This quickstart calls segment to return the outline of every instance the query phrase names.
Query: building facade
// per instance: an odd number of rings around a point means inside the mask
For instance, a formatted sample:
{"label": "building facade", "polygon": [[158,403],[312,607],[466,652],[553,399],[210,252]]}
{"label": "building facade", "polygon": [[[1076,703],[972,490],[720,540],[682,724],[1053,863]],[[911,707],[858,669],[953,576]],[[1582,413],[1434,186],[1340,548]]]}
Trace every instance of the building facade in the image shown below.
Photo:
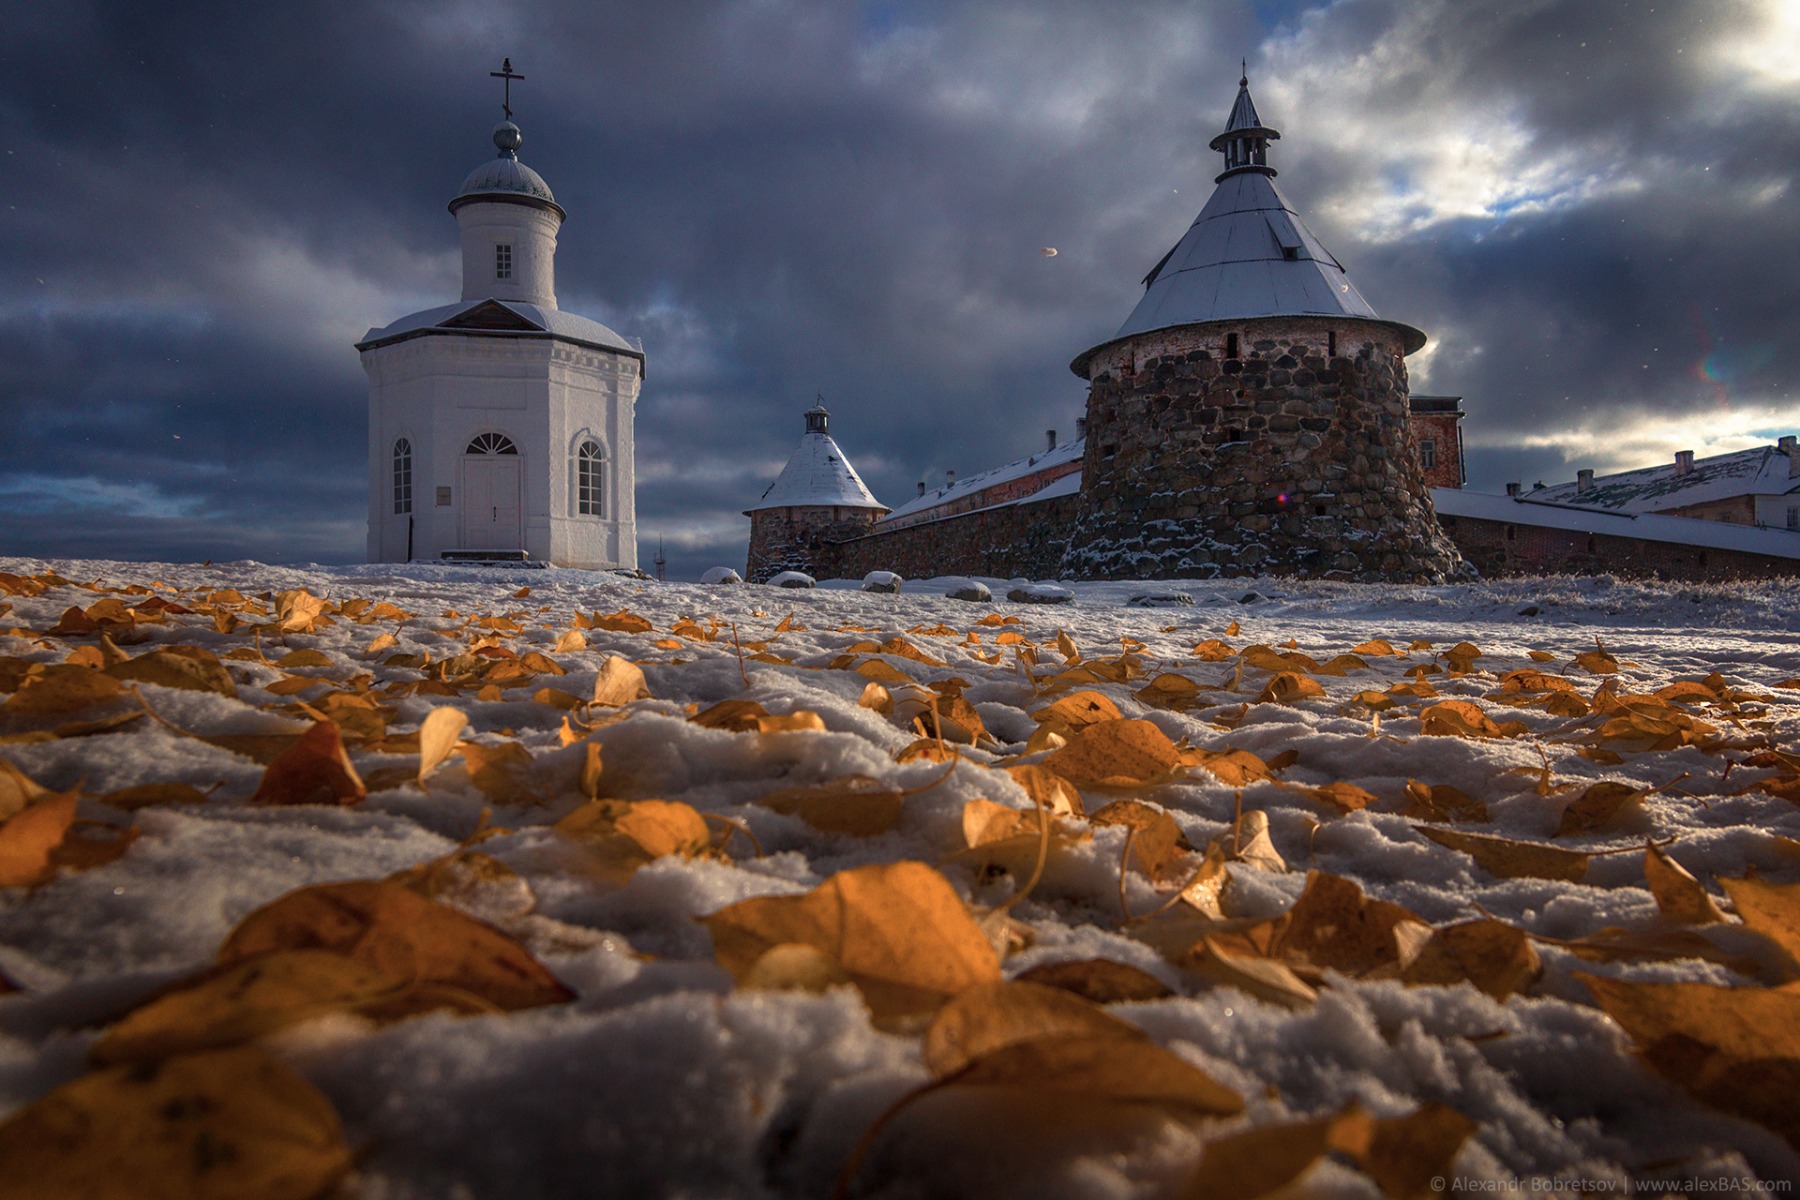
{"label": "building facade", "polygon": [[518,160],[521,130],[508,119],[492,132],[497,156],[472,171],[448,207],[460,227],[464,282],[459,302],[410,315],[369,333],[356,345],[370,382],[368,559],[372,562],[499,558],[591,569],[635,569],[634,413],[647,362],[641,345],[592,320],[559,310],[553,284],[557,237],[565,215],[541,176]]}

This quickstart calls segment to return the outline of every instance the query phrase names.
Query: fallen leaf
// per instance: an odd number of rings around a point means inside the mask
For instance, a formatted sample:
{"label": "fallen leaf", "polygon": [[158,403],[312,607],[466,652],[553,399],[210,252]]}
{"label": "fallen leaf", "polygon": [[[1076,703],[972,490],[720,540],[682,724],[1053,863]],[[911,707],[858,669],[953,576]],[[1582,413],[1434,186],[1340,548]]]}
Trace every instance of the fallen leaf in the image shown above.
{"label": "fallen leaf", "polygon": [[1246,750],[1213,751],[1201,748],[1193,748],[1182,753],[1181,760],[1186,765],[1202,767],[1222,782],[1233,787],[1244,787],[1253,782],[1272,781],[1274,777],[1268,764],[1258,756]]}
{"label": "fallen leaf", "polygon": [[1325,696],[1324,688],[1313,679],[1288,671],[1283,671],[1271,677],[1253,702],[1258,703],[1272,702],[1290,704],[1301,700]]}
{"label": "fallen leaf", "polygon": [[991,944],[942,875],[923,863],[905,861],[841,871],[810,892],[797,896],[765,896],[739,902],[702,919],[711,933],[718,962],[741,981],[766,950],[785,943],[807,944],[833,958],[855,984],[879,1019],[931,1011],[969,986],[999,979],[999,963]]}
{"label": "fallen leaf", "polygon": [[1523,842],[1494,836],[1472,834],[1414,825],[1415,831],[1439,844],[1471,855],[1480,867],[1496,878],[1538,878],[1580,883],[1586,876],[1589,855],[1539,843]]}
{"label": "fallen leaf", "polygon": [[468,724],[467,714],[451,706],[442,706],[433,709],[420,724],[418,732],[420,758],[417,777],[422,786],[426,777],[455,750],[462,733]]}
{"label": "fallen leaf", "polygon": [[1044,766],[1031,764],[1019,764],[1004,768],[1005,772],[1022,788],[1035,805],[1040,805],[1054,816],[1082,817],[1085,811],[1079,791],[1062,776]]}
{"label": "fallen leaf", "polygon": [[0,714],[27,719],[66,716],[100,704],[119,700],[127,694],[124,684],[103,672],[87,667],[53,664],[27,677],[19,689],[0,703]]}
{"label": "fallen leaf", "polygon": [[1179,892],[1181,900],[1206,916],[1216,920],[1227,919],[1223,904],[1224,894],[1231,877],[1226,869],[1226,857],[1222,842],[1215,840],[1207,848],[1201,865]]}
{"label": "fallen leaf", "polygon": [[650,695],[642,670],[634,664],[617,656],[609,656],[602,665],[596,677],[592,700],[593,704],[606,707],[622,706]]}
{"label": "fallen leaf", "polygon": [[1165,733],[1149,721],[1119,719],[1090,724],[1077,730],[1067,745],[1049,754],[1041,763],[1077,785],[1104,788],[1134,788],[1171,778],[1180,768],[1180,754]]}
{"label": "fallen leaf", "polygon": [[207,692],[235,698],[237,694],[235,683],[216,655],[198,646],[175,646],[153,651],[106,668],[106,674],[120,680],[149,683],[166,687]]}
{"label": "fallen leaf", "polygon": [[[1234,821],[1233,831],[1227,851],[1228,858],[1270,873],[1285,873],[1289,867],[1272,842],[1268,814],[1261,810],[1245,810]],[[1218,839],[1222,845],[1225,839]]]}
{"label": "fallen leaf", "polygon": [[1719,880],[1747,928],[1776,945],[1789,961],[1789,978],[1800,976],[1800,883],[1788,884],[1771,883],[1753,878]]}
{"label": "fallen leaf", "polygon": [[1405,791],[1409,804],[1404,816],[1435,822],[1465,822],[1484,823],[1489,820],[1488,810],[1483,802],[1474,799],[1455,787],[1443,784],[1427,785],[1417,780],[1408,780]]}
{"label": "fallen leaf", "polygon": [[0,824],[0,887],[31,886],[49,879],[55,872],[54,852],[68,834],[75,819],[77,793],[42,796]]}
{"label": "fallen leaf", "polygon": [[1574,664],[1593,674],[1602,675],[1617,674],[1620,668],[1619,662],[1608,652],[1598,638],[1596,638],[1596,650],[1577,654],[1573,660]]}
{"label": "fallen leaf", "polygon": [[463,991],[506,1011],[566,1002],[575,996],[515,940],[494,928],[447,905],[428,900],[402,884],[384,881],[356,881],[303,887],[247,914],[229,934],[216,959],[220,966],[230,966],[280,950],[327,949],[406,982],[439,984]]}
{"label": "fallen leaf", "polygon": [[1526,733],[1529,728],[1521,721],[1494,722],[1472,703],[1461,700],[1445,700],[1420,712],[1420,732],[1427,736],[1452,736],[1481,739],[1500,739],[1516,737]]}
{"label": "fallen leaf", "polygon": [[1573,801],[1565,808],[1554,836],[1559,837],[1590,832],[1608,825],[1624,810],[1642,800],[1651,790],[1611,781],[1602,781],[1589,786],[1580,797]]}
{"label": "fallen leaf", "polygon": [[231,1200],[317,1200],[351,1171],[352,1159],[332,1104],[305,1080],[257,1050],[241,1048],[171,1058],[165,1062],[101,1068],[64,1085],[14,1113],[0,1128],[0,1195],[10,1200]]}
{"label": "fallen leaf", "polygon": [[328,720],[317,722],[268,764],[257,789],[250,799],[252,803],[281,805],[304,804],[351,805],[367,797],[367,789],[346,754],[337,726]]}
{"label": "fallen leaf", "polygon": [[0,821],[4,821],[38,799],[51,795],[50,790],[38,784],[9,761],[0,757]]}
{"label": "fallen leaf", "polygon": [[1523,990],[1540,976],[1542,967],[1539,955],[1524,931],[1498,920],[1480,919],[1433,929],[1402,968],[1401,979],[1409,985],[1453,985],[1466,981],[1498,1001]]}
{"label": "fallen leaf", "polygon": [[1067,990],[1096,1004],[1125,1003],[1158,1000],[1175,994],[1165,983],[1139,968],[1107,959],[1083,960],[1045,963],[1022,972],[1014,978],[1016,982],[1033,983]]}
{"label": "fallen leaf", "polygon": [[796,816],[819,830],[856,836],[872,836],[887,832],[897,823],[904,806],[904,794],[866,776],[851,775],[816,786],[783,789],[758,796],[757,803],[776,812]]}
{"label": "fallen leaf", "polygon": [[1647,845],[1644,866],[1647,883],[1660,911],[1665,917],[1682,924],[1695,925],[1722,923],[1728,919],[1696,878],[1671,857],[1654,845]]}
{"label": "fallen leaf", "polygon": [[1296,1180],[1322,1158],[1335,1151],[1355,1159],[1373,1136],[1374,1119],[1354,1103],[1337,1115],[1307,1121],[1260,1126],[1204,1142],[1199,1166],[1177,1194],[1185,1200],[1250,1200],[1267,1195]]}
{"label": "fallen leaf", "polygon": [[96,800],[111,807],[128,810],[171,804],[194,804],[206,802],[208,794],[187,783],[169,782],[136,785],[97,795]]}
{"label": "fallen leaf", "polygon": [[526,803],[539,799],[528,777],[533,764],[530,752],[517,742],[503,742],[492,745],[462,741],[455,747],[464,759],[471,782],[491,801],[502,804]]}
{"label": "fallen leaf", "polygon": [[656,800],[590,800],[557,822],[553,828],[582,845],[596,874],[620,884],[639,868],[669,854],[689,859],[711,854],[711,833],[698,811],[685,803]]}
{"label": "fallen leaf", "polygon": [[1125,827],[1132,831],[1131,854],[1143,872],[1154,881],[1160,881],[1168,874],[1176,859],[1187,849],[1192,848],[1174,820],[1167,812],[1135,800],[1121,800],[1109,804],[1092,814],[1089,819],[1095,825],[1116,825]]}
{"label": "fallen leaf", "polygon": [[1344,813],[1355,812],[1377,803],[1378,798],[1360,787],[1345,781],[1336,781],[1316,787],[1284,782],[1282,787],[1301,794]]}
{"label": "fallen leaf", "polygon": [[650,621],[640,615],[622,609],[617,613],[606,615],[595,613],[590,627],[614,632],[633,633],[644,633],[653,631],[654,627]]}
{"label": "fallen leaf", "polygon": [[1053,724],[1072,733],[1093,724],[1119,720],[1123,717],[1116,705],[1101,692],[1082,690],[1069,693],[1050,704],[1031,713],[1032,718],[1041,725]]}

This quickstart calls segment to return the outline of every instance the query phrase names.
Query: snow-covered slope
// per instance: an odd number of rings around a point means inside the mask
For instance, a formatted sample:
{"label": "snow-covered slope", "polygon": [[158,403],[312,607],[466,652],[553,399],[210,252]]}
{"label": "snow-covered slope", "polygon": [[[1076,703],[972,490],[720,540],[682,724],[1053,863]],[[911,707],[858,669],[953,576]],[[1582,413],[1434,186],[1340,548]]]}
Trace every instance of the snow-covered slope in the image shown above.
{"label": "snow-covered slope", "polygon": [[[1002,973],[1100,957],[1140,968],[1174,994],[1108,1009],[1245,1098],[1246,1115],[1220,1123],[1108,1113],[1072,1096],[1056,1118],[1002,1089],[948,1089],[912,1107],[869,1147],[856,1194],[1125,1197],[1173,1195],[1210,1137],[1361,1104],[1385,1117],[1441,1101],[1478,1122],[1449,1175],[1463,1180],[1794,1179],[1800,1156],[1778,1133],[1702,1104],[1646,1068],[1576,975],[1761,986],[1723,959],[1771,960],[1756,935],[1736,923],[1686,931],[1660,912],[1645,882],[1643,844],[1653,839],[1724,903],[1716,878],[1800,881],[1800,807],[1753,786],[1776,775],[1752,758],[1799,741],[1800,595],[1780,584],[1698,588],[1559,578],[1419,589],[1278,581],[1073,585],[1073,605],[966,604],[913,580],[901,595],[639,583],[591,573],[387,565],[349,568],[0,561],[0,571],[147,589],[191,610],[110,630],[126,654],[199,645],[226,661],[237,696],[143,684],[156,715],[87,736],[32,738],[49,726],[0,707],[0,756],[49,789],[81,788],[83,816],[136,824],[141,834],[116,861],[0,892],[0,971],[23,990],[0,998],[0,1119],[81,1075],[100,1030],[165,985],[206,966],[244,915],[305,884],[383,877],[452,852],[483,818],[508,831],[479,843],[518,880],[459,901],[512,933],[577,996],[571,1003],[479,1016],[428,1015],[384,1025],[341,1013],[289,1026],[261,1044],[321,1090],[341,1115],[364,1197],[822,1196],[881,1111],[927,1078],[916,1023],[873,1023],[856,989],[750,990],[719,965],[704,917],[750,897],[799,895],[842,870],[909,859],[933,865],[977,913],[1005,903],[1021,880],[965,852],[965,806],[982,799],[1031,813],[1031,800],[995,763],[1043,761],[1034,713],[1077,688],[1096,691],[1185,747],[1245,750],[1275,764],[1276,779],[1238,787],[1198,765],[1138,788],[1081,788],[1087,814],[1124,797],[1167,811],[1194,848],[1231,836],[1239,811],[1262,811],[1287,872],[1232,862],[1222,908],[1238,924],[1288,911],[1315,870],[1345,877],[1437,928],[1486,914],[1533,934],[1542,978],[1501,1001],[1477,989],[1324,972],[1316,1001],[1290,1007],[1218,983],[1174,942],[1197,942],[1199,913],[1181,904],[1144,922],[1203,862],[1187,852],[1156,882],[1130,856],[1126,827],[1093,823],[1051,856],[1042,880],[1016,908]],[[518,743],[531,758],[504,787],[472,778],[463,759],[345,806],[251,804],[263,763],[183,734],[299,733],[327,698],[360,687],[389,710],[382,739],[349,740],[351,761],[373,783],[417,771],[404,739],[437,706],[464,709],[475,745]],[[550,825],[578,808],[585,741],[601,746],[603,796],[677,801],[744,825],[719,856],[660,858],[619,879],[573,868],[569,840]],[[1597,853],[1580,881],[1496,876],[1420,833],[1407,782],[1452,786],[1485,805],[1488,819],[1455,829]],[[892,829],[868,836],[828,832],[758,802],[771,792],[855,774],[907,793]],[[111,594],[63,584],[2,597],[0,657],[57,664],[99,637],[45,632]],[[1679,709],[1715,732],[1665,746],[1604,735],[1603,678],[1627,697],[1714,675],[1713,697]],[[407,614],[281,634],[248,607],[230,633],[201,609],[218,589],[387,602]],[[901,677],[941,686],[954,676],[990,736],[952,765],[895,758],[917,740]],[[558,668],[494,690],[410,688],[482,641],[518,659],[535,650]],[[690,712],[735,697],[818,716],[822,729],[732,733],[690,722]],[[609,655],[640,663],[650,698],[591,712],[533,697],[544,686],[585,701]],[[1603,779],[1660,789],[1589,832],[1554,836],[1569,802]],[[1322,693],[1281,701],[1270,654],[1299,653],[1321,664],[1377,638],[1398,649],[1332,675],[1287,661]],[[1532,667],[1568,680],[1587,714],[1501,703],[1504,676]],[[1424,735],[1419,714],[1450,699],[1526,728],[1498,739]],[[91,797],[145,783],[196,786],[205,801],[118,810]],[[1604,961],[1573,946],[1611,926],[1664,938],[1662,952]],[[556,649],[576,618],[627,610],[651,630],[584,629],[585,649]],[[1309,1175],[1323,1195],[1374,1196],[1374,1184],[1340,1162]],[[1351,812],[1301,789],[1353,783],[1375,802]],[[1130,596],[1179,588],[1194,607],[1127,608]],[[1573,663],[1598,638],[1620,667],[1605,678]],[[1178,706],[1146,685],[1167,673],[1200,685]],[[895,713],[860,705],[873,678],[886,680]],[[1667,952],[1676,935],[1700,938],[1710,958]],[[596,727],[565,747],[566,714]]]}

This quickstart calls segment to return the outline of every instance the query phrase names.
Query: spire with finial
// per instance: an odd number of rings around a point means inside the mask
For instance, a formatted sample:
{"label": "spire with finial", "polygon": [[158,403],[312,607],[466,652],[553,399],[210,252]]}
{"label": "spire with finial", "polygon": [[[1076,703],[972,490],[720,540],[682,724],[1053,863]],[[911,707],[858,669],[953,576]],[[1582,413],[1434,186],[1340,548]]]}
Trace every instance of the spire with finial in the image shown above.
{"label": "spire with finial", "polygon": [[1223,153],[1225,169],[1216,179],[1221,181],[1232,174],[1249,171],[1274,176],[1277,172],[1267,165],[1267,143],[1280,137],[1278,131],[1262,124],[1248,89],[1247,60],[1241,60],[1240,88],[1227,121],[1225,130],[1210,141],[1210,149]]}
{"label": "spire with finial", "polygon": [[828,434],[828,423],[829,413],[823,402],[822,394],[816,394],[816,401],[815,406],[804,414],[806,433]]}

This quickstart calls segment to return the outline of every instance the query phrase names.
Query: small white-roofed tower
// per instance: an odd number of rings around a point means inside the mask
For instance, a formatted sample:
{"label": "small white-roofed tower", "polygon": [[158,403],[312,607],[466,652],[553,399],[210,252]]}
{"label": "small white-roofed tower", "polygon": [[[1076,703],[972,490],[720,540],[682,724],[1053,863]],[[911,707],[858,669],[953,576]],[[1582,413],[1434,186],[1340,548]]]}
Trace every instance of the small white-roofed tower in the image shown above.
{"label": "small white-roofed tower", "polygon": [[[555,293],[554,253],[565,213],[540,175],[517,159],[523,135],[511,119],[509,91],[505,117],[492,133],[497,155],[471,172],[448,206],[460,229],[463,263],[461,300],[370,330],[357,345],[370,381],[368,558],[377,562],[423,559],[523,559],[566,567],[636,569],[634,411],[646,364],[643,347],[597,322],[560,310]],[[508,61],[499,77],[518,80]]]}
{"label": "small white-roofed tower", "polygon": [[804,414],[805,430],[799,445],[775,481],[745,514],[752,519],[746,578],[751,582],[762,582],[787,569],[816,574],[828,544],[867,534],[874,522],[890,510],[875,499],[829,433],[829,413],[821,401]]}

